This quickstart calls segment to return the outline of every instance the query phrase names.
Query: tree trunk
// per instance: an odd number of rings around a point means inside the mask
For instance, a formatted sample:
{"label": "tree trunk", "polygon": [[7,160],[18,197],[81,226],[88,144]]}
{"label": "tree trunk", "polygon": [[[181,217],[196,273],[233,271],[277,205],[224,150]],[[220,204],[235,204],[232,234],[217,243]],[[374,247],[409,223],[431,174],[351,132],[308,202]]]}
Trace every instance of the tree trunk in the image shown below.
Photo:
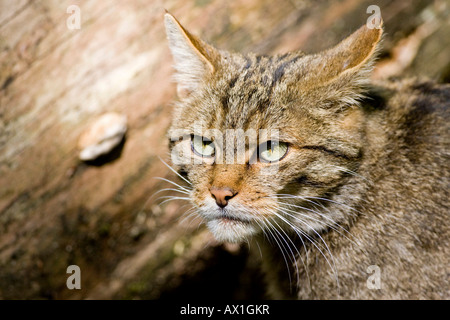
{"label": "tree trunk", "polygon": [[[247,259],[247,247],[216,243],[197,217],[185,214],[191,207],[188,201],[168,201],[160,196],[177,195],[171,191],[157,192],[172,185],[158,177],[184,184],[162,161],[169,161],[166,133],[171,120],[172,105],[176,98],[172,75],[172,60],[167,44],[163,23],[164,8],[171,12],[190,30],[221,49],[268,54],[300,49],[312,53],[332,46],[364,24],[370,15],[365,10],[373,3],[380,7],[386,31],[385,43],[373,77],[417,75],[448,82],[450,78],[449,6],[445,0],[374,1],[346,0],[337,2],[301,0],[242,0],[227,2],[216,0],[174,1],[108,1],[2,0],[0,7],[0,299],[48,298],[53,299],[100,298],[104,299],[139,298],[144,299],[183,297],[263,298],[263,286],[256,261]],[[77,143],[80,136],[100,115],[113,111],[128,117],[128,130],[124,139],[109,157],[88,163],[79,161]],[[81,271],[81,290],[67,288],[69,265],[78,265]],[[70,5],[76,5],[80,12],[79,30],[75,12]]]}

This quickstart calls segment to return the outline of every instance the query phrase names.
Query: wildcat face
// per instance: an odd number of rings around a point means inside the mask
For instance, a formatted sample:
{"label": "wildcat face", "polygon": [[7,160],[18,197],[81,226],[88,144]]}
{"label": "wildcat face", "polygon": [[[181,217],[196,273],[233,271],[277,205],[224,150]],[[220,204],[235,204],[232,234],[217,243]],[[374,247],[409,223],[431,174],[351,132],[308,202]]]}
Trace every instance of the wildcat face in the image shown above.
{"label": "wildcat face", "polygon": [[[181,99],[176,106],[173,123],[169,132],[172,153],[182,151],[189,160],[179,165],[179,170],[190,183],[189,197],[213,234],[219,241],[240,242],[257,233],[264,232],[275,237],[293,233],[307,235],[329,227],[343,219],[340,213],[326,210],[334,194],[347,183],[349,176],[356,175],[362,155],[362,114],[358,107],[358,100],[368,79],[373,54],[381,36],[381,30],[363,27],[335,47],[320,54],[308,55],[300,52],[271,56],[244,55],[219,51],[189,33],[170,14],[166,14],[165,21],[170,46],[175,62],[178,91]],[[224,162],[225,155],[231,155]]]}

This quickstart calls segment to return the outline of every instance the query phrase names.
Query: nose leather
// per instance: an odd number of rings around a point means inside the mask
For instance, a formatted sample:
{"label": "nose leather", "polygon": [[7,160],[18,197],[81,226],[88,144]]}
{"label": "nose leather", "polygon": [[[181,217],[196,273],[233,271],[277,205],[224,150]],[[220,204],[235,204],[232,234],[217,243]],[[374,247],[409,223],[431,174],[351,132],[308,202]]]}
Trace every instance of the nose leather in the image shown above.
{"label": "nose leather", "polygon": [[226,187],[220,188],[215,187],[211,187],[210,192],[212,196],[215,200],[218,206],[222,208],[223,208],[228,205],[228,201],[232,198],[238,193],[236,192],[230,188]]}

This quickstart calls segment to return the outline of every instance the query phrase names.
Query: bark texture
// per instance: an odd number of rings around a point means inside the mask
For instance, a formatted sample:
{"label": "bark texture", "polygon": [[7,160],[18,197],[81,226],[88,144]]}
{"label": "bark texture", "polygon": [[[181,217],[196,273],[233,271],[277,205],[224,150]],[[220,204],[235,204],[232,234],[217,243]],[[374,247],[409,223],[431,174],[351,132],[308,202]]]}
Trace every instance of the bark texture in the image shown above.
{"label": "bark texture", "polygon": [[[333,46],[368,20],[367,6],[375,4],[380,7],[386,32],[384,46],[373,77],[378,79],[390,76],[425,76],[444,82],[450,81],[450,7],[448,1],[390,0],[373,1],[355,0],[331,1],[293,0],[243,0],[231,1],[207,0],[172,1],[148,0],[113,1],[1,0],[0,5],[0,299],[122,299],[191,298],[264,298],[263,284],[255,261],[247,259],[247,247],[217,244],[197,220],[182,216],[190,207],[187,201],[165,201],[157,197],[173,194],[169,191],[154,193],[172,185],[156,176],[183,184],[158,158],[169,160],[166,134],[171,118],[172,104],[176,97],[172,76],[172,59],[168,48],[163,25],[164,8],[169,10],[191,31],[221,49],[269,54],[299,49],[312,53]],[[85,129],[102,114],[113,111],[128,116],[128,131],[125,138],[112,154],[90,163],[79,162],[77,141]],[[69,290],[66,285],[68,265],[78,265],[81,270],[81,290]],[[69,29],[67,23],[73,13],[66,11],[70,5],[78,5],[81,14],[80,29]]]}

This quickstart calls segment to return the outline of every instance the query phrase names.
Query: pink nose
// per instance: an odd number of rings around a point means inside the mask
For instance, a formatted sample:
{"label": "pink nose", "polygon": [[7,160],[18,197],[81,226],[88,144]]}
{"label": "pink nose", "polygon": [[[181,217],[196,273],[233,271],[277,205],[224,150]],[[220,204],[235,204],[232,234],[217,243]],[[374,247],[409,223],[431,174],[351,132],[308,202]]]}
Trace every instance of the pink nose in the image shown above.
{"label": "pink nose", "polygon": [[218,206],[222,208],[223,208],[227,205],[229,200],[234,197],[237,193],[238,192],[233,192],[235,191],[230,188],[226,187],[220,188],[215,187],[211,187],[210,191],[212,196],[215,200]]}

